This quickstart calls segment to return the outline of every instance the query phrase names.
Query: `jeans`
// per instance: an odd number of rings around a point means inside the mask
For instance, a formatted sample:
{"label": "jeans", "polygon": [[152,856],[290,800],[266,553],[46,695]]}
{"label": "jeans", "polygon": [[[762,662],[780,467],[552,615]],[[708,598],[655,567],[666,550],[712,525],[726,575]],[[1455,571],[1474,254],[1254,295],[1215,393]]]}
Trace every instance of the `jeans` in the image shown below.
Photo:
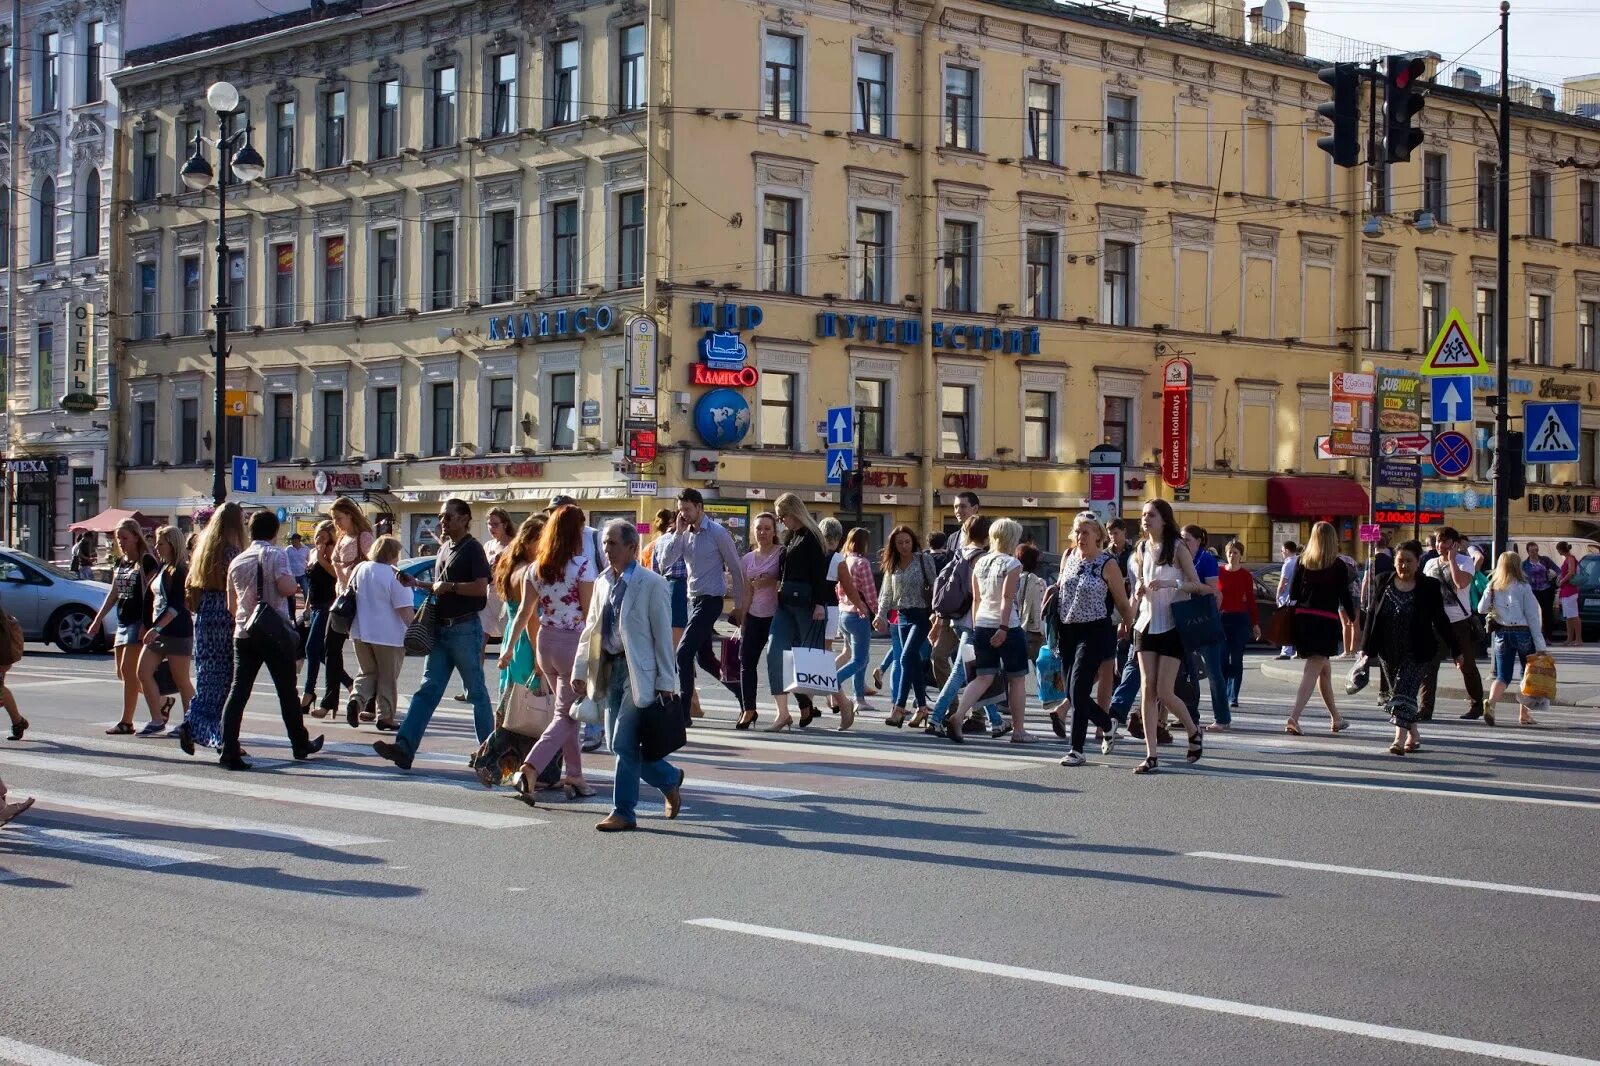
{"label": "jeans", "polygon": [[305,671],[302,690],[307,695],[314,694],[323,659],[327,632],[328,609],[325,605],[309,608],[305,657]]}
{"label": "jeans", "polygon": [[873,628],[871,620],[852,611],[845,611],[841,620],[842,629],[847,638],[850,658],[846,665],[837,672],[841,694],[847,681],[853,684],[854,693],[853,700],[859,704],[865,697],[866,678],[870,656],[870,643]]}
{"label": "jeans", "polygon": [[1095,622],[1062,624],[1058,631],[1060,659],[1068,675],[1068,686],[1072,707],[1070,750],[1082,753],[1090,720],[1103,731],[1112,729],[1112,720],[1093,698],[1101,664],[1114,657],[1116,649],[1116,629],[1108,617]]}
{"label": "jeans", "polygon": [[[935,724],[942,724],[944,718],[956,703],[961,689],[965,687],[969,679],[963,651],[973,640],[973,632],[969,627],[955,626],[959,638],[949,676],[937,697],[932,712],[932,718]],[[1005,720],[992,701],[982,704],[992,727],[998,728]]]}
{"label": "jeans", "polygon": [[740,661],[741,711],[756,711],[757,695],[757,667],[762,653],[768,642],[773,618],[747,615],[744,621],[740,647]]}
{"label": "jeans", "polygon": [[714,627],[722,612],[724,598],[719,595],[695,596],[691,601],[688,625],[684,630],[677,649],[677,661],[681,711],[686,723],[690,721],[695,682],[695,662],[716,677],[719,671],[719,665],[712,646]]}
{"label": "jeans", "polygon": [[639,738],[640,710],[634,703],[625,658],[617,657],[611,659],[610,677],[607,696],[608,720],[611,725],[611,741],[616,757],[612,814],[630,823],[635,822],[641,778],[664,793],[678,786],[681,779],[679,771],[664,759],[650,762],[642,761]]}
{"label": "jeans", "polygon": [[1229,706],[1228,686],[1224,669],[1225,641],[1212,644],[1192,652],[1186,657],[1186,661],[1192,661],[1197,655],[1203,663],[1208,677],[1214,721],[1220,725],[1227,725],[1231,723],[1231,712]]}
{"label": "jeans", "polygon": [[295,751],[303,750],[309,743],[309,736],[295,691],[294,664],[292,656],[278,656],[254,637],[234,637],[234,664],[233,679],[222,714],[222,755],[237,757],[240,750],[240,735],[244,710],[261,667],[266,666],[274,684],[286,733]]}
{"label": "jeans", "polygon": [[894,677],[893,706],[903,710],[906,706],[908,688],[914,694],[917,708],[927,708],[927,664],[931,649],[927,639],[930,626],[930,611],[925,608],[901,608],[896,630],[901,652]]}
{"label": "jeans", "polygon": [[477,616],[437,629],[434,645],[427,658],[421,686],[413,695],[396,740],[397,745],[408,754],[415,755],[423,735],[446,689],[452,672],[459,673],[473,711],[476,735],[480,745],[494,729],[493,710],[485,684],[482,654],[482,628]]}
{"label": "jeans", "polygon": [[1252,627],[1249,614],[1245,612],[1230,612],[1221,614],[1221,619],[1224,636],[1224,654],[1223,673],[1226,683],[1230,703],[1236,703],[1242,690],[1245,652],[1250,638]]}
{"label": "jeans", "polygon": [[1502,628],[1497,630],[1492,639],[1492,677],[1508,686],[1512,684],[1518,667],[1526,668],[1527,657],[1535,651],[1535,644],[1532,631],[1527,628]]}
{"label": "jeans", "polygon": [[1137,653],[1130,647],[1113,693],[1109,712],[1110,716],[1125,724],[1131,711],[1139,701],[1142,678]]}
{"label": "jeans", "polygon": [[773,618],[767,651],[770,691],[775,694],[785,692],[783,653],[797,647],[822,648],[826,621],[811,618],[812,609],[808,607],[787,605],[780,602]]}
{"label": "jeans", "polygon": [[879,661],[877,668],[880,672],[887,672],[889,676],[889,691],[891,696],[898,691],[902,681],[903,672],[902,667],[903,641],[900,626],[897,622],[890,625],[891,644],[889,649]]}

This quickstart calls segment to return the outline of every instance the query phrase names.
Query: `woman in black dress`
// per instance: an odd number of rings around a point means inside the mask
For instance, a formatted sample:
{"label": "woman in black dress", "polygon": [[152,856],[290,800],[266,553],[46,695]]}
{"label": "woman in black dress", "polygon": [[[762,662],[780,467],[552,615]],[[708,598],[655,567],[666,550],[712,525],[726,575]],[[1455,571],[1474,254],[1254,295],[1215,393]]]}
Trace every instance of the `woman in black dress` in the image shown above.
{"label": "woman in black dress", "polygon": [[1330,659],[1339,652],[1343,634],[1343,619],[1355,617],[1355,605],[1350,591],[1351,573],[1339,556],[1335,531],[1329,523],[1318,521],[1292,577],[1289,599],[1294,608],[1292,623],[1293,644],[1297,657],[1305,660],[1303,676],[1285,731],[1293,735],[1302,735],[1299,720],[1314,687],[1319,689],[1331,719],[1330,733],[1342,731],[1348,724],[1339,715],[1335,704]]}
{"label": "woman in black dress", "polygon": [[1373,613],[1362,649],[1369,659],[1377,657],[1390,681],[1391,693],[1386,705],[1395,729],[1395,739],[1388,751],[1396,756],[1421,750],[1418,727],[1420,687],[1442,644],[1452,658],[1461,652],[1444,609],[1442,588],[1438,582],[1421,576],[1421,544],[1410,540],[1395,550],[1393,571],[1381,578],[1373,597]]}

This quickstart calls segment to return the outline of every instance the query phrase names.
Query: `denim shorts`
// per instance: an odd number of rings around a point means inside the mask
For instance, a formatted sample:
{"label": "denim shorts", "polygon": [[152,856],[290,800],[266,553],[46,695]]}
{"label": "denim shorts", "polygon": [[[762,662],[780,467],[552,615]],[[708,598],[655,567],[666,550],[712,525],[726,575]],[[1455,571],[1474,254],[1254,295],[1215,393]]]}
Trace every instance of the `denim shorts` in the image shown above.
{"label": "denim shorts", "polygon": [[129,645],[138,645],[142,637],[143,627],[141,623],[133,623],[126,625],[119,624],[116,628],[113,643],[114,648]]}
{"label": "denim shorts", "polygon": [[974,675],[991,675],[1003,672],[1009,677],[1025,676],[1028,672],[1027,642],[1024,631],[1016,626],[1005,629],[1005,638],[998,648],[992,646],[991,641],[998,627],[976,627],[972,640],[975,656],[973,671]]}
{"label": "denim shorts", "polygon": [[1529,628],[1498,628],[1493,637],[1492,666],[1494,678],[1507,685],[1513,682],[1518,665],[1525,665],[1527,656],[1535,650],[1533,635]]}

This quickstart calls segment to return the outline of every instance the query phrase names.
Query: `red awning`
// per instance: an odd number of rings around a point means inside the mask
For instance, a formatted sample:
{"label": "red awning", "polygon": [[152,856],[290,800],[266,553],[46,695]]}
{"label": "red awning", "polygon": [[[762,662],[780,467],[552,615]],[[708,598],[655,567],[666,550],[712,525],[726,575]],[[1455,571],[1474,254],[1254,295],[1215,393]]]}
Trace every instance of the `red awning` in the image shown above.
{"label": "red awning", "polygon": [[137,511],[111,508],[104,511],[90,519],[68,526],[71,533],[89,532],[100,533],[112,533],[123,520],[132,519],[148,531],[155,528],[155,523]]}
{"label": "red awning", "polygon": [[1352,516],[1366,515],[1371,511],[1367,491],[1354,479],[1343,477],[1309,476],[1285,476],[1270,478],[1267,483],[1268,515],[1290,517]]}

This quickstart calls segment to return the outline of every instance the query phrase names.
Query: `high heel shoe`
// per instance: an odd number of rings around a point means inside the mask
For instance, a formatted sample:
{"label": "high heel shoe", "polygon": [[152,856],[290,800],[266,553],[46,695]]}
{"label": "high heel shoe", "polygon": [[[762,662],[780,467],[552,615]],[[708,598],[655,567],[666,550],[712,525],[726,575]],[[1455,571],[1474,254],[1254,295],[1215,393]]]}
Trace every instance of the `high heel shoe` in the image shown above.
{"label": "high heel shoe", "polygon": [[914,714],[907,727],[912,729],[925,727],[929,720],[929,712],[927,708],[919,708]]}
{"label": "high heel shoe", "polygon": [[525,764],[511,778],[511,785],[522,801],[531,807],[536,807],[535,792],[537,786],[534,775]]}
{"label": "high heel shoe", "polygon": [[884,725],[898,729],[903,728],[905,724],[906,712],[903,708],[896,708],[885,720]]}
{"label": "high heel shoe", "polygon": [[799,727],[803,729],[809,726],[811,722],[822,716],[820,712],[813,707],[802,709]]}
{"label": "high heel shoe", "polygon": [[749,730],[754,723],[759,719],[759,713],[753,710],[742,712],[739,719],[736,723],[736,729],[741,730]]}
{"label": "high heel shoe", "polygon": [[30,725],[29,721],[24,717],[20,717],[11,724],[11,731],[9,739],[13,741],[19,741],[23,739],[24,734]]}
{"label": "high heel shoe", "polygon": [[309,692],[302,695],[300,703],[300,708],[303,714],[308,712],[311,708],[316,699],[314,693]]}
{"label": "high heel shoe", "polygon": [[847,705],[840,708],[840,722],[836,730],[840,732],[848,731],[853,726],[856,716],[856,712]]}
{"label": "high heel shoe", "polygon": [[186,721],[179,726],[179,740],[180,748],[186,755],[193,756],[196,750],[189,723]]}
{"label": "high heel shoe", "polygon": [[794,724],[792,718],[786,716],[764,730],[764,732],[775,733],[789,732]]}
{"label": "high heel shoe", "polygon": [[567,800],[584,799],[593,797],[597,794],[596,790],[580,779],[561,779],[560,785]]}

